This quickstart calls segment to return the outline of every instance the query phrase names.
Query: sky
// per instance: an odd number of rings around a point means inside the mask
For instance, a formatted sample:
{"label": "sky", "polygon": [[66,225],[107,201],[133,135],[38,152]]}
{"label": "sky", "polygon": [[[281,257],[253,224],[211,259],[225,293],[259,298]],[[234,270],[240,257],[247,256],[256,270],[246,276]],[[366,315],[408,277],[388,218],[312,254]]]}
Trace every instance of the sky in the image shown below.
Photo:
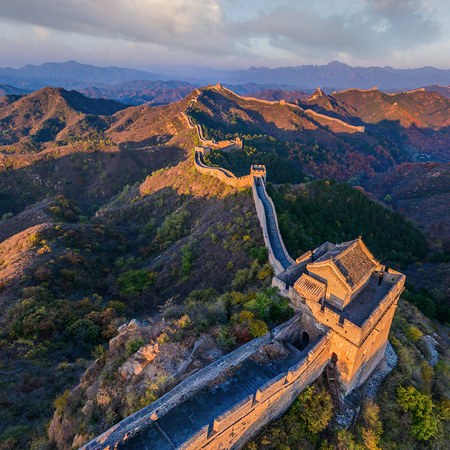
{"label": "sky", "polygon": [[49,61],[76,60],[83,63],[150,69],[156,66],[174,66],[189,65],[228,69],[266,66],[271,67],[322,64],[335,60],[356,66],[387,65],[398,68],[430,66],[450,69],[450,0],[13,0],[0,0],[0,66],[20,67],[25,64],[38,64]]}

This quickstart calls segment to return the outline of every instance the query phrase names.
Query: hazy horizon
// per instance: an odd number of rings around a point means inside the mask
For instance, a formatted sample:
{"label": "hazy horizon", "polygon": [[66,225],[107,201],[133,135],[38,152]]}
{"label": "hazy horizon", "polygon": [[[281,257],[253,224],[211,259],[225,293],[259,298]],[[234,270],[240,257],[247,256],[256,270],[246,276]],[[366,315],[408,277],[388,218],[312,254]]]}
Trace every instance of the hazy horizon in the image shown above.
{"label": "hazy horizon", "polygon": [[411,70],[429,68],[440,70],[450,70],[450,67],[436,66],[427,65],[422,66],[399,67],[388,65],[367,65],[349,64],[339,60],[327,61],[316,63],[310,63],[306,62],[301,64],[294,64],[281,66],[275,65],[257,65],[237,67],[228,69],[205,65],[187,64],[173,65],[155,64],[142,67],[131,65],[119,64],[98,64],[75,59],[62,59],[60,60],[47,60],[35,63],[28,63],[12,65],[0,65],[0,68],[5,68],[20,69],[27,66],[34,66],[38,67],[47,64],[63,64],[72,62],[84,65],[90,65],[101,68],[113,67],[123,69],[131,69],[150,72],[161,71],[165,69],[175,71],[187,68],[191,69],[204,69],[214,71],[225,71],[257,69],[264,69],[291,68],[303,66],[326,66],[333,63],[342,63],[354,68],[363,68],[365,69],[373,67],[384,68],[390,68],[396,70]]}

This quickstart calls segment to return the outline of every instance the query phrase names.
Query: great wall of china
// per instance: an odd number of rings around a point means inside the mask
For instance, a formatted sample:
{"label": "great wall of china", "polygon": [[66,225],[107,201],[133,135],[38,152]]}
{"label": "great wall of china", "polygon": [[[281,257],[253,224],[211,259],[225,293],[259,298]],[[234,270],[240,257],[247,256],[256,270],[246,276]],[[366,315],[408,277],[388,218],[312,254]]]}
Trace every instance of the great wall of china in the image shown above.
{"label": "great wall of china", "polygon": [[361,133],[365,132],[365,126],[357,126],[349,124],[337,118],[325,115],[317,112],[311,109],[305,109],[293,103],[289,103],[284,100],[276,101],[272,101],[264,100],[253,97],[248,97],[237,94],[225,87],[220,84],[213,87],[219,90],[223,90],[242,100],[247,102],[251,101],[269,105],[280,105],[292,108],[317,120],[318,120],[320,124],[320,120],[337,124],[348,132],[353,133],[359,132]]}
{"label": "great wall of china", "polygon": [[194,164],[201,173],[209,175],[235,187],[252,187],[255,205],[272,266],[275,274],[272,284],[278,288],[280,295],[287,297],[296,313],[292,319],[263,336],[247,343],[189,377],[155,402],[126,418],[83,447],[84,450],[140,449],[145,448],[158,450],[239,449],[266,424],[283,413],[303,390],[325,371],[335,397],[341,398],[364,382],[380,362],[385,352],[390,327],[406,277],[397,271],[381,266],[360,239],[340,244],[325,243],[293,260],[286,250],[278,227],[275,208],[265,189],[265,167],[254,166],[241,184],[233,174],[225,169],[207,166],[201,157],[207,148],[223,148],[236,143],[227,141],[227,145],[205,140],[201,128],[185,113],[190,127],[195,128],[203,146],[194,150]]}

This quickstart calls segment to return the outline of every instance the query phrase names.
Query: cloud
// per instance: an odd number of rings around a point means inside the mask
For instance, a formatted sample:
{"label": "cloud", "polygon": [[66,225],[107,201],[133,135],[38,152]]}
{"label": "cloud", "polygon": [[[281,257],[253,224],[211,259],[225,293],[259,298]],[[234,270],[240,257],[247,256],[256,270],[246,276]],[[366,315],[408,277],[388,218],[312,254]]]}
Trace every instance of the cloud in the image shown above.
{"label": "cloud", "polygon": [[302,1],[288,2],[268,10],[260,11],[258,15],[235,28],[241,30],[244,37],[250,39],[256,36],[268,38],[271,45],[295,54],[310,55],[316,52],[333,60],[333,55],[346,54],[359,58],[386,56],[395,51],[434,42],[441,34],[441,24],[426,11],[421,0],[365,0],[361,2],[355,2],[355,7],[324,14],[320,14],[314,8],[310,8]]}
{"label": "cloud", "polygon": [[438,49],[447,50],[450,42],[450,14],[445,7],[448,0],[347,0],[343,3],[332,0],[188,0],[39,0],[0,0],[0,19],[16,26],[16,33],[7,34],[0,26],[0,41],[21,44],[27,34],[23,32],[24,24],[32,30],[42,45],[40,51],[44,60],[60,54],[59,48],[69,49],[67,59],[85,55],[105,62],[123,65],[144,58],[154,58],[153,63],[193,64],[222,66],[231,65],[243,67],[258,64],[269,66],[286,64],[321,63],[338,58],[352,64],[390,64],[395,66],[433,64],[442,64]]}
{"label": "cloud", "polygon": [[132,1],[114,0],[36,0],[0,0],[0,17],[20,23],[25,23],[61,31],[156,44],[187,51],[226,53],[234,45],[223,27],[223,14],[220,0],[136,0]]}

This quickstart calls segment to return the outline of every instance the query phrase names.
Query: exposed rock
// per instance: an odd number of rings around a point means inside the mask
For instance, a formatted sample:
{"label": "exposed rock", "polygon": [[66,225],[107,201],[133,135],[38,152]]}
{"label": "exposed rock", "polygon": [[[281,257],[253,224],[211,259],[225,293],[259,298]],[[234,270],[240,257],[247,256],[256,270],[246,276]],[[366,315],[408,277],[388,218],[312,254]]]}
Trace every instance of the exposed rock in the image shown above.
{"label": "exposed rock", "polygon": [[95,382],[86,389],[86,395],[89,400],[90,400],[94,399],[99,388],[99,384],[100,384],[98,380],[95,381]]}
{"label": "exposed rock", "polygon": [[123,352],[126,344],[128,341],[142,339],[146,342],[149,342],[157,337],[166,326],[164,323],[160,322],[156,324],[152,324],[147,322],[141,323],[138,319],[133,319],[127,324],[122,324],[118,329],[118,334],[109,341],[109,353],[113,356]]}
{"label": "exposed rock", "polygon": [[350,426],[354,419],[356,414],[358,413],[358,410],[354,409],[350,407],[346,407],[340,413],[336,414],[335,419],[335,421],[339,427],[347,429]]}
{"label": "exposed rock", "polygon": [[198,369],[204,365],[204,362],[209,363],[217,359],[222,356],[222,352],[217,348],[213,339],[208,335],[202,335],[195,343],[192,352],[182,364],[178,368],[173,376],[179,376],[183,373]]}
{"label": "exposed rock", "polygon": [[132,377],[140,374],[143,370],[156,356],[159,352],[159,344],[150,344],[140,348],[137,352],[132,355],[132,357],[119,368],[119,372],[122,378],[128,380]]}
{"label": "exposed rock", "polygon": [[48,431],[48,435],[50,439],[55,442],[58,449],[63,449],[68,448],[67,443],[72,441],[75,434],[75,430],[72,422],[66,418],[61,417],[58,412],[55,412],[53,419],[50,423]]}
{"label": "exposed rock", "polygon": [[439,354],[437,350],[438,343],[436,339],[435,339],[433,335],[426,335],[422,338],[425,343],[426,343],[429,353],[430,353],[429,364],[434,367],[437,363],[439,359]]}
{"label": "exposed rock", "polygon": [[86,434],[77,434],[74,439],[72,444],[72,448],[78,448],[82,446],[89,438],[90,437]]}
{"label": "exposed rock", "polygon": [[87,416],[89,414],[93,411],[94,407],[94,403],[92,400],[88,400],[81,410],[83,414]]}
{"label": "exposed rock", "polygon": [[269,344],[263,346],[252,358],[259,363],[263,364],[267,364],[269,361],[273,360],[284,359],[289,355],[289,351],[286,347],[286,345],[279,341],[274,341]]}

